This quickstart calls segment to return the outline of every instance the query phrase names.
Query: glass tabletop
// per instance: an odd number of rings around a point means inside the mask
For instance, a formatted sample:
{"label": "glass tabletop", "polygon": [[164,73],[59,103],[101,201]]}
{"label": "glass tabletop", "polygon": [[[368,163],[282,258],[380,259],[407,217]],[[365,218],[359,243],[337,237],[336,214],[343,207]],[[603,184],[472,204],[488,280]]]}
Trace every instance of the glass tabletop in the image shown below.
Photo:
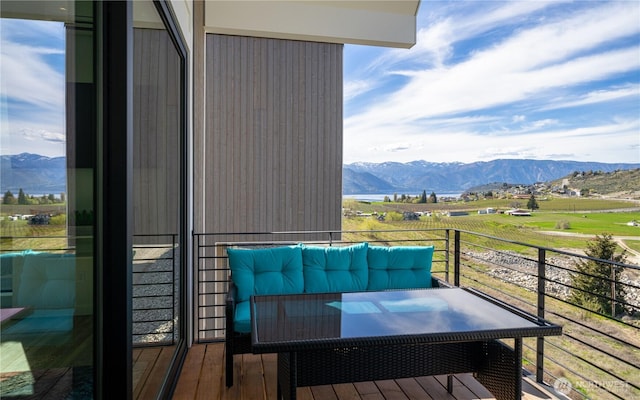
{"label": "glass tabletop", "polygon": [[350,339],[382,338],[416,336],[437,338],[442,341],[449,340],[464,334],[473,333],[480,336],[488,332],[499,332],[496,337],[520,337],[541,335],[540,328],[550,325],[544,321],[487,297],[459,288],[440,288],[420,290],[315,294],[262,296],[253,296],[252,301],[252,330],[254,346],[273,344],[297,343],[304,345],[310,341],[344,341]]}

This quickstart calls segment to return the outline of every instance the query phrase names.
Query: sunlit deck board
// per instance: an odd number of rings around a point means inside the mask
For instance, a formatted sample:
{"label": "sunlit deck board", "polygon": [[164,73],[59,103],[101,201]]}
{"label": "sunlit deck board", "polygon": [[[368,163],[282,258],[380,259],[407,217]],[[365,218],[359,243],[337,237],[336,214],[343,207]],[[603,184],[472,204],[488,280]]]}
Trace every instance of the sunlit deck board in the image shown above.
{"label": "sunlit deck board", "polygon": [[[235,384],[230,388],[225,387],[224,356],[224,343],[194,345],[189,351],[176,388],[173,399],[188,400],[205,398],[215,400],[276,400],[276,354],[257,355],[247,354],[236,356],[234,367]],[[491,400],[495,398],[470,374],[455,375],[453,396],[446,392],[446,376],[433,376],[369,382],[363,382],[298,388],[297,398],[301,400],[424,400],[435,399],[467,400],[476,399]],[[547,392],[538,388],[525,379],[523,383],[523,399],[530,400],[557,399]]]}
{"label": "sunlit deck board", "polygon": [[144,347],[134,348],[132,356],[133,366],[133,399],[138,400],[155,399],[164,377],[164,373],[169,365],[172,356],[176,346],[158,346],[156,347]]}

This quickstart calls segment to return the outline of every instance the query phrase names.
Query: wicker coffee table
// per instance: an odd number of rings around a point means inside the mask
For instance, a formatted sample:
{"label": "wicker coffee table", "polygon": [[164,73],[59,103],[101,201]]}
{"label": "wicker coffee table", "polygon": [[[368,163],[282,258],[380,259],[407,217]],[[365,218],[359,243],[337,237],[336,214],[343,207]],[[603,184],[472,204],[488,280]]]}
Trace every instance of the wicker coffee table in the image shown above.
{"label": "wicker coffee table", "polygon": [[[262,296],[252,296],[252,352],[257,353],[278,353],[278,398],[295,399],[297,386],[308,386],[470,372],[498,399],[520,399],[522,390],[522,338],[561,335],[562,328],[474,290],[455,287],[419,290]],[[497,339],[514,339],[512,348]],[[453,391],[450,378],[448,390]]]}

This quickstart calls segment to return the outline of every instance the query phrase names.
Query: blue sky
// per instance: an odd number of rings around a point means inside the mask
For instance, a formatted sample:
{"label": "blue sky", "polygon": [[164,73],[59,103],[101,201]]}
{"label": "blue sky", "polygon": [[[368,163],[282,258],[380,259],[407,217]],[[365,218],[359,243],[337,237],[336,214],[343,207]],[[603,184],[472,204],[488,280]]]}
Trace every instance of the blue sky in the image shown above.
{"label": "blue sky", "polygon": [[[409,50],[364,46],[346,45],[344,52],[344,163],[367,161],[371,162],[424,160],[435,162],[467,162],[514,158],[640,163],[640,1],[556,1],[442,1],[422,0],[417,17],[417,44]],[[15,154],[25,151],[51,156],[63,156],[65,139],[64,28],[60,23],[1,19],[2,41],[0,48],[0,143],[3,154]]]}
{"label": "blue sky", "polygon": [[0,19],[1,42],[0,48],[0,143],[3,154],[15,154],[27,152],[50,156],[60,156],[65,154],[65,113],[64,32],[64,27],[62,23],[44,21],[29,21],[10,19]]}
{"label": "blue sky", "polygon": [[442,1],[422,0],[417,17],[417,44],[409,50],[346,45],[344,53],[344,163],[424,160],[434,162],[461,162],[486,161],[501,158],[640,163],[640,1],[601,2],[597,1],[550,2],[536,1]]}

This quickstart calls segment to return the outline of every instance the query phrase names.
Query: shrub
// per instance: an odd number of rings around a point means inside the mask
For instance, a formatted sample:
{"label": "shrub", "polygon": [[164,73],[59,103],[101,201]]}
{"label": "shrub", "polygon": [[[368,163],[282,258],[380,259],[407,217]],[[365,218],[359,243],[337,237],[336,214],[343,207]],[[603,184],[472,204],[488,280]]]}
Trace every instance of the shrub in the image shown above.
{"label": "shrub", "polygon": [[395,211],[392,211],[386,214],[386,220],[391,221],[402,221],[403,219],[403,214],[399,212]]}
{"label": "shrub", "polygon": [[570,229],[570,225],[569,221],[565,220],[561,220],[556,222],[555,229]]}
{"label": "shrub", "polygon": [[58,214],[60,215],[56,215],[50,218],[49,223],[51,225],[66,225],[66,214]]}
{"label": "shrub", "polygon": [[[573,288],[570,296],[570,300],[589,309],[599,313],[615,316],[625,311],[624,307],[620,302],[625,302],[625,293],[623,285],[615,285],[615,310],[611,294],[612,281],[615,283],[619,282],[623,268],[607,263],[594,260],[585,260],[575,263],[577,273],[572,274],[571,280]],[[615,262],[624,263],[627,257],[624,251],[620,254],[615,255],[616,243],[610,234],[604,234],[589,241],[585,252],[587,256],[603,260],[610,260]]]}

